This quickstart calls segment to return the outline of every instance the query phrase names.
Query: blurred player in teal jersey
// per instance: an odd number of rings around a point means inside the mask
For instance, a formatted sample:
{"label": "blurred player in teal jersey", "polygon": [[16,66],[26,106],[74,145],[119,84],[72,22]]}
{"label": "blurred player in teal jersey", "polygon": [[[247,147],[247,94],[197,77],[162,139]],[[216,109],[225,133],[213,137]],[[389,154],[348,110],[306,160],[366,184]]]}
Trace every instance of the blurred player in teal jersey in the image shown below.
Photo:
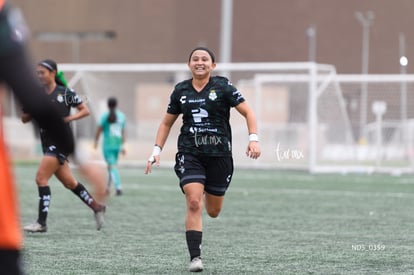
{"label": "blurred player in teal jersey", "polygon": [[100,135],[103,133],[103,153],[108,169],[108,181],[107,192],[109,194],[111,182],[115,183],[116,195],[122,195],[122,188],[119,173],[117,168],[118,158],[120,153],[125,154],[125,150],[124,146],[125,140],[125,134],[126,118],[123,112],[117,109],[117,99],[113,97],[108,99],[107,105],[109,110],[102,115],[99,122],[95,137],[94,147],[97,148]]}

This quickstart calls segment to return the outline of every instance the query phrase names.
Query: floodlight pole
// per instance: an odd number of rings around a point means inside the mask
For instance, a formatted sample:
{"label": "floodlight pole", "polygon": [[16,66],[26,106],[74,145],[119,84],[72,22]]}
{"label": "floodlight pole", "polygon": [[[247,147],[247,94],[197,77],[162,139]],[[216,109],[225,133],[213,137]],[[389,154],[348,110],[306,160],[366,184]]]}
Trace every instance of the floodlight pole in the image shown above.
{"label": "floodlight pole", "polygon": [[[401,140],[405,153],[410,152],[408,137],[407,113],[407,82],[403,79],[400,84],[400,108],[401,130]],[[399,51],[400,57],[399,61],[400,65],[400,75],[406,75],[407,71],[408,60],[405,52],[406,46],[406,42],[404,33],[399,33]],[[405,157],[410,157],[410,154],[405,154]]]}
{"label": "floodlight pole", "polygon": [[[405,75],[407,71],[408,60],[405,54],[405,44],[406,42],[404,33],[400,33],[399,36],[400,59],[399,61],[400,63],[400,71],[401,75]],[[403,124],[407,119],[407,85],[406,81],[403,80],[401,83],[401,99],[400,104],[401,102],[400,117]]]}
{"label": "floodlight pole", "polygon": [[[369,11],[364,14],[362,12],[356,11],[355,15],[357,19],[361,24],[363,29],[362,48],[362,74],[368,74],[369,64],[369,39],[370,27],[372,24],[374,17],[374,13],[371,11]],[[367,123],[367,82],[363,81],[361,84],[361,88],[360,111],[360,142],[365,142],[366,138],[366,131],[365,127]]]}
{"label": "floodlight pole", "polygon": [[308,61],[311,62],[315,62],[316,60],[316,27],[312,26],[308,27],[306,31],[306,35],[308,39]]}
{"label": "floodlight pole", "polygon": [[[221,22],[220,45],[220,63],[231,63],[232,47],[232,32],[233,10],[233,0],[221,0]],[[230,71],[223,71],[222,74],[230,79]]]}

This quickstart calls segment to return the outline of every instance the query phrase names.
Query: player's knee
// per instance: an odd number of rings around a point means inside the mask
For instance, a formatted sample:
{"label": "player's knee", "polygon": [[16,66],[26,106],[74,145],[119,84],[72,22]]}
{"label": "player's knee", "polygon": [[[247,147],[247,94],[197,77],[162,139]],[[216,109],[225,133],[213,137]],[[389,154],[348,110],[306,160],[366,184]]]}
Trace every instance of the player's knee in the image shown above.
{"label": "player's knee", "polygon": [[221,211],[221,208],[215,207],[209,207],[207,208],[206,209],[207,213],[210,217],[214,218],[218,217]]}
{"label": "player's knee", "polygon": [[188,201],[187,206],[188,204],[188,210],[192,212],[200,212],[202,209],[202,200],[195,198],[189,198]]}
{"label": "player's knee", "polygon": [[45,186],[47,186],[48,182],[48,179],[45,177],[41,175],[37,174],[35,178],[35,180],[36,184],[40,187]]}

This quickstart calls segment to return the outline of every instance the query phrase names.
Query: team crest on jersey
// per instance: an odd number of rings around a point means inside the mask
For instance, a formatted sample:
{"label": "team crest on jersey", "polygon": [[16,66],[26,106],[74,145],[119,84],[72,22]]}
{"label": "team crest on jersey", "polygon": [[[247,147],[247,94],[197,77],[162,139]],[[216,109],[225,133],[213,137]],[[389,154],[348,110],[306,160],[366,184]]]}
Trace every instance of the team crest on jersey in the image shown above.
{"label": "team crest on jersey", "polygon": [[217,99],[217,95],[215,91],[216,90],[210,90],[209,99],[213,101],[216,99]]}
{"label": "team crest on jersey", "polygon": [[61,103],[65,100],[64,99],[62,95],[60,93],[57,97],[57,101]]}

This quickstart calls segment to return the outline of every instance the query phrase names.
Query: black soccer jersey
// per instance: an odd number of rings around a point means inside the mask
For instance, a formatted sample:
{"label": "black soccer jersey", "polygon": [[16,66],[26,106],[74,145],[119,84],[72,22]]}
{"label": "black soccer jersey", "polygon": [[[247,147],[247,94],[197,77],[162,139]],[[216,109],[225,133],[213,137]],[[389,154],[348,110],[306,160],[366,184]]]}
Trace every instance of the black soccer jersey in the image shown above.
{"label": "black soccer jersey", "polygon": [[167,112],[171,114],[182,114],[183,123],[178,140],[178,151],[196,155],[211,156],[231,156],[232,148],[232,138],[231,129],[229,121],[230,117],[230,108],[236,106],[245,100],[239,91],[224,77],[215,76],[210,78],[208,83],[200,93],[193,88],[191,80],[186,80],[177,84],[174,89],[170,97],[170,102],[168,106]]}
{"label": "black soccer jersey", "polygon": [[[81,104],[82,102],[81,98],[78,96],[74,90],[67,88],[63,86],[57,85],[53,92],[47,95],[53,104],[57,109],[61,116],[63,118],[70,115],[70,111],[72,107],[75,107]],[[41,142],[43,147],[47,146],[56,145],[48,134],[47,131],[41,128],[40,131]],[[68,123],[68,127],[70,127],[69,125]]]}

